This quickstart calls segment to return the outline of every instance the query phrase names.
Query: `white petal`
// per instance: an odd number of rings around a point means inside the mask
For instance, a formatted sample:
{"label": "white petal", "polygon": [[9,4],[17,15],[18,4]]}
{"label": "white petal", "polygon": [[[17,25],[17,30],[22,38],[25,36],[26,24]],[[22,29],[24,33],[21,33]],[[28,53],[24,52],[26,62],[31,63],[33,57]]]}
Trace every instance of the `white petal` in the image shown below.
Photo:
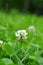
{"label": "white petal", "polygon": [[3,41],[0,41],[0,44],[3,44]]}

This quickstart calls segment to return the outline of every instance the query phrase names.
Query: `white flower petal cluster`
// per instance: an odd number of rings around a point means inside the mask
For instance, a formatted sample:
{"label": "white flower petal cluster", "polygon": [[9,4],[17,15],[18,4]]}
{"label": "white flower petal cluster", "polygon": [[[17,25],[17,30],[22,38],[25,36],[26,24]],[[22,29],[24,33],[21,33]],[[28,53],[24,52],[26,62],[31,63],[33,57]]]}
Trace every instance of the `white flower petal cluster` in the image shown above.
{"label": "white flower petal cluster", "polygon": [[18,30],[15,34],[18,40],[23,40],[27,39],[27,34],[29,34],[25,31],[27,30]]}
{"label": "white flower petal cluster", "polygon": [[34,32],[36,31],[35,26],[31,25],[33,26],[29,26],[29,32],[35,33]]}
{"label": "white flower petal cluster", "polygon": [[2,47],[3,41],[0,40],[0,47]]}
{"label": "white flower petal cluster", "polygon": [[3,44],[3,41],[0,40],[0,44]]}

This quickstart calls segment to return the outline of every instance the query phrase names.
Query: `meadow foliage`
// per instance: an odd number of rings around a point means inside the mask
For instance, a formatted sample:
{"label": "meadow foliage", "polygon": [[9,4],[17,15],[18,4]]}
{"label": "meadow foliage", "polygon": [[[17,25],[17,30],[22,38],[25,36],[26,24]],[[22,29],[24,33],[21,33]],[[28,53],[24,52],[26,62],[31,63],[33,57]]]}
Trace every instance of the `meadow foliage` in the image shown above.
{"label": "meadow foliage", "polygon": [[0,13],[0,65],[43,65],[43,17],[38,17],[35,15],[29,15],[25,14],[23,15],[17,12],[17,14],[15,13],[8,14],[4,13]]}

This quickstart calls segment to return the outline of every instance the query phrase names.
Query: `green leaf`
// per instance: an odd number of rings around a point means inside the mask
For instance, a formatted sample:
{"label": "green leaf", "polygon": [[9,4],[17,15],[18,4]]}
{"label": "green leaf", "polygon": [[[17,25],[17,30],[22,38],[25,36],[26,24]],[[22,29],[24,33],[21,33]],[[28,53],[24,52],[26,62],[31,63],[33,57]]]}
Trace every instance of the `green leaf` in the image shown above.
{"label": "green leaf", "polygon": [[13,47],[9,44],[5,44],[3,47],[3,49],[9,56],[13,54],[14,52],[14,51]]}
{"label": "green leaf", "polygon": [[1,58],[0,65],[14,65],[13,61],[12,60],[7,58],[3,58],[2,60]]}
{"label": "green leaf", "polygon": [[43,58],[41,57],[40,57],[36,60],[38,60],[39,65],[43,65]]}

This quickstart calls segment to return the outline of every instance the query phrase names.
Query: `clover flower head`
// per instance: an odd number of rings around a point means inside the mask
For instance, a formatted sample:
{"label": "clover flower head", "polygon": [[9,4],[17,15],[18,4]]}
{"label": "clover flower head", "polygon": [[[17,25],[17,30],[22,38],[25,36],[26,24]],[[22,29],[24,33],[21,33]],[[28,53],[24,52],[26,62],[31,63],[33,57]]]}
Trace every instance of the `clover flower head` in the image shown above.
{"label": "clover flower head", "polygon": [[18,40],[23,40],[27,39],[27,34],[29,34],[25,31],[27,30],[18,30],[15,34]]}
{"label": "clover flower head", "polygon": [[0,41],[0,44],[3,44],[3,41]]}
{"label": "clover flower head", "polygon": [[0,40],[0,47],[2,47],[3,41]]}
{"label": "clover flower head", "polygon": [[31,25],[33,26],[29,26],[29,32],[35,33],[33,32],[37,31],[35,30],[35,26]]}

